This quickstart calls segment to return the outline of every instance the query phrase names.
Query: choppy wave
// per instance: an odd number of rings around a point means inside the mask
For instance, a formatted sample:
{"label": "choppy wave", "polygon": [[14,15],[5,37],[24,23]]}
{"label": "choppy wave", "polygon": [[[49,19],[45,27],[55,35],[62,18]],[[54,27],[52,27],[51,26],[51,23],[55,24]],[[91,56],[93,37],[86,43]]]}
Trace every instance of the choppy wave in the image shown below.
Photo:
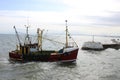
{"label": "choppy wave", "polygon": [[8,64],[9,62],[7,58],[0,58],[0,64]]}
{"label": "choppy wave", "polygon": [[[107,49],[103,51],[87,51],[79,50],[79,54],[76,63],[70,64],[64,64],[53,62],[54,63],[46,62],[37,62],[19,63],[10,63],[9,61],[8,52],[14,49],[15,49],[16,43],[16,41],[15,36],[11,35],[0,35],[0,80],[120,80],[120,50],[111,49]],[[87,41],[91,39],[90,37],[74,36],[75,40],[78,44],[79,47],[81,48],[82,43],[86,40]],[[106,42],[107,39],[96,38],[97,41]],[[52,45],[51,43],[50,45]]]}

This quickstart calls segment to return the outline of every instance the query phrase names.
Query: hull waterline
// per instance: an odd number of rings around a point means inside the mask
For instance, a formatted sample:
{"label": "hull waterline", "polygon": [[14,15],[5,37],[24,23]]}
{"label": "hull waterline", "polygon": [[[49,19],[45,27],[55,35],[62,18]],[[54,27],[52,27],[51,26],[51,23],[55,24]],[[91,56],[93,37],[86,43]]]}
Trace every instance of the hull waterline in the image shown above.
{"label": "hull waterline", "polygon": [[15,51],[9,52],[9,54],[10,60],[17,61],[25,62],[32,61],[48,62],[65,62],[76,61],[78,53],[78,49],[75,49],[75,50],[68,52],[59,54],[57,53],[51,53],[50,55],[46,54],[38,55],[22,55],[18,53]]}

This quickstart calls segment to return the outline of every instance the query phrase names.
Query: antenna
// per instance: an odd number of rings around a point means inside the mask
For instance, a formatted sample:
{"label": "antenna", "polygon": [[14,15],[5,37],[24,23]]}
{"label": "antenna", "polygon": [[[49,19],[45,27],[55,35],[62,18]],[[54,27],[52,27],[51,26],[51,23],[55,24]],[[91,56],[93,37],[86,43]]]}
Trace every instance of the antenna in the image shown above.
{"label": "antenna", "polygon": [[68,31],[67,20],[65,20],[66,24],[66,47],[68,47]]}
{"label": "antenna", "polygon": [[27,17],[27,24],[29,28],[30,26],[30,20],[29,19],[31,18]]}
{"label": "antenna", "polygon": [[92,37],[92,42],[94,42],[94,34]]}
{"label": "antenna", "polygon": [[27,24],[29,27],[29,17],[27,17]]}

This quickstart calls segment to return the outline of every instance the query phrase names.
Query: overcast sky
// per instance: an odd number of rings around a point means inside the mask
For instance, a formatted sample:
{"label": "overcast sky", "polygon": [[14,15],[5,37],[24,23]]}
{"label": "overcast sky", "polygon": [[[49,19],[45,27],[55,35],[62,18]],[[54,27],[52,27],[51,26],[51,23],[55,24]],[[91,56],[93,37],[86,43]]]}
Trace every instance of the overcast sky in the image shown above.
{"label": "overcast sky", "polygon": [[18,29],[19,31],[23,32],[25,28],[25,26],[23,26],[28,24],[31,25],[30,30],[31,30],[35,31],[37,27],[44,29],[56,31],[56,30],[59,31],[64,30],[65,26],[65,22],[66,18],[68,20],[68,24],[70,31],[78,33],[89,34],[113,34],[117,35],[120,34],[120,0],[0,0],[0,33],[14,33],[13,26],[15,25]]}

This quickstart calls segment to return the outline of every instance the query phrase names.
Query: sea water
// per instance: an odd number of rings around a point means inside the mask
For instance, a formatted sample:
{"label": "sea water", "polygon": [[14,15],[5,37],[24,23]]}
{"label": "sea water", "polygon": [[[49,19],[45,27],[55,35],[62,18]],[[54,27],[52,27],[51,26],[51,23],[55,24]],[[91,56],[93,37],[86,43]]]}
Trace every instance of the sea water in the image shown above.
{"label": "sea water", "polygon": [[[9,62],[9,51],[14,50],[16,47],[16,43],[18,43],[16,38],[15,35],[1,34],[0,37],[0,80],[120,80],[120,50],[111,49],[111,48],[101,51],[90,51],[81,50],[81,48],[82,44],[86,41],[92,41],[92,37],[90,36],[86,36],[74,35],[73,37],[74,39],[77,43],[80,49],[79,50],[77,59],[76,63],[66,63],[50,62],[37,62],[19,63],[13,63]],[[95,37],[95,41],[101,42],[103,43],[110,42],[110,39],[112,38],[99,37]],[[63,45],[59,45],[51,44],[51,42],[47,42],[47,46],[43,46],[47,49],[49,49],[56,48],[56,50]],[[59,39],[58,41],[64,41],[64,39],[55,38],[56,40]],[[58,46],[57,49],[55,46]]]}

